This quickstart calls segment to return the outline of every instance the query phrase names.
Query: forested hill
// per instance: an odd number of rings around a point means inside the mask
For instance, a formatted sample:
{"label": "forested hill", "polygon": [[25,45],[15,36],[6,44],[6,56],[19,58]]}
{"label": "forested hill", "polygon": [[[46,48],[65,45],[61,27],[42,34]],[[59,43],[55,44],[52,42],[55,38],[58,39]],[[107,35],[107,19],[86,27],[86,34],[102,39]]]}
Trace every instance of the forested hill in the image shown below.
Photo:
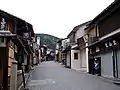
{"label": "forested hill", "polygon": [[41,41],[41,45],[42,45],[46,44],[49,49],[51,49],[55,50],[56,44],[56,43],[59,39],[59,38],[51,35],[45,34],[37,34],[35,35],[40,36]]}

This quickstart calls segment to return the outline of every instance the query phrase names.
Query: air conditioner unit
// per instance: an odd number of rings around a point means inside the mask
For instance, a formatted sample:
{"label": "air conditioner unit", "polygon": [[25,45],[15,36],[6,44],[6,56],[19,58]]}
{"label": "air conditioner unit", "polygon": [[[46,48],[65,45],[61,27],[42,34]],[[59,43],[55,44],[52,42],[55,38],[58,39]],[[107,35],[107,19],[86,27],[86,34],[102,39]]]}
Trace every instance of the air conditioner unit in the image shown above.
{"label": "air conditioner unit", "polygon": [[6,38],[0,38],[0,47],[6,47]]}

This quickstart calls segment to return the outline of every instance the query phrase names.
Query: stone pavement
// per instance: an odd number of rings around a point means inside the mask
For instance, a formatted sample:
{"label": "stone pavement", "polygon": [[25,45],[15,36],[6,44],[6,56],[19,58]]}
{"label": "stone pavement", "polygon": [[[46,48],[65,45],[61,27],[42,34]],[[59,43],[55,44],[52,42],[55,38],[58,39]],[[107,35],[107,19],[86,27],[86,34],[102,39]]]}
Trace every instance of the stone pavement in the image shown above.
{"label": "stone pavement", "polygon": [[28,86],[29,90],[120,90],[120,86],[107,81],[102,78],[100,78],[97,76],[90,75],[85,73],[77,72],[77,71],[66,68],[63,68],[65,67],[57,63],[50,61],[48,62],[43,62],[38,66],[36,68],[32,73],[28,81],[27,88]]}

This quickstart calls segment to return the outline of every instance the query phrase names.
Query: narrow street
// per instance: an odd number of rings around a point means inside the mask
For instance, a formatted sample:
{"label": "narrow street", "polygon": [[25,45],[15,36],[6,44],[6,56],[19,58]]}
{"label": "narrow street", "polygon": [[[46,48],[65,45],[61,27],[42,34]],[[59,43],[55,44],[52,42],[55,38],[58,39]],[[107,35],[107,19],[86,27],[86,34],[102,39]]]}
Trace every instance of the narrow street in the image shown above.
{"label": "narrow street", "polygon": [[120,90],[120,86],[118,85],[116,85],[107,81],[102,78],[98,78],[97,76],[94,76],[87,74],[79,72],[66,68],[63,66],[59,64],[52,61],[47,61],[49,62],[43,62],[38,66],[34,69],[34,70],[28,81],[28,85],[27,85],[29,88],[29,90]]}

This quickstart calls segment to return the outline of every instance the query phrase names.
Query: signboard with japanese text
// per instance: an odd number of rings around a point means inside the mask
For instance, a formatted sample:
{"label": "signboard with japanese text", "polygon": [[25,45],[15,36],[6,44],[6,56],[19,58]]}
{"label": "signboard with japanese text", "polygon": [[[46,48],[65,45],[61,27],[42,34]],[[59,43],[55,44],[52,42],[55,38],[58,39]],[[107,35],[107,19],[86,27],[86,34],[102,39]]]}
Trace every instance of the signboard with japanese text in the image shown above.
{"label": "signboard with japanese text", "polygon": [[7,31],[11,31],[12,33],[13,29],[13,21],[11,20],[9,20],[3,17],[0,17],[0,32],[2,32],[3,30],[3,32]]}
{"label": "signboard with japanese text", "polygon": [[40,37],[37,37],[37,45],[40,45]]}

